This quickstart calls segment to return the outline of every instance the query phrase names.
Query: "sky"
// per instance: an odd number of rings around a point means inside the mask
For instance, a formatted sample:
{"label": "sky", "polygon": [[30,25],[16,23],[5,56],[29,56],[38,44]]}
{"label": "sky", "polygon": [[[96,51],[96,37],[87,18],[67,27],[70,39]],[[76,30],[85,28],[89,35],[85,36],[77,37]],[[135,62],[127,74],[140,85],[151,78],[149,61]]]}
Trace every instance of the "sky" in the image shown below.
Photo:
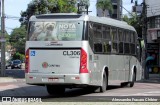
{"label": "sky", "polygon": [[[18,28],[20,25],[20,24],[19,20],[21,11],[25,11],[27,9],[27,5],[33,0],[4,0],[5,6],[5,13],[6,17],[5,22],[5,27],[9,35],[13,30],[14,28]],[[96,16],[96,9],[95,5],[97,0],[90,0],[90,4],[89,11],[93,11],[89,14],[95,16]],[[132,5],[135,5],[133,4],[131,4],[131,0],[123,0],[123,7],[129,11],[131,12],[132,8]],[[123,9],[123,14],[128,14],[128,12]],[[142,4],[142,0],[138,0],[139,5],[141,2]]]}

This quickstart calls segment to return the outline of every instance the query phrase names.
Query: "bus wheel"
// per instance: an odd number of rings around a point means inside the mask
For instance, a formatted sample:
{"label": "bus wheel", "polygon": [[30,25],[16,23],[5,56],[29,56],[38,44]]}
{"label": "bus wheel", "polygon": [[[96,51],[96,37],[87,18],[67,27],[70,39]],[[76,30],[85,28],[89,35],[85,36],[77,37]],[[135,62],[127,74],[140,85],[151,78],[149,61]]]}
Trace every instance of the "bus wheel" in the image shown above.
{"label": "bus wheel", "polygon": [[131,87],[135,86],[134,85],[135,79],[136,81],[136,75],[134,71],[132,80],[133,81],[129,82],[128,86]]}
{"label": "bus wheel", "polygon": [[47,88],[47,92],[51,95],[63,95],[65,91],[65,87],[61,86],[49,85],[47,85],[46,88]]}
{"label": "bus wheel", "polygon": [[105,72],[104,71],[103,78],[103,83],[101,87],[100,85],[100,92],[105,92],[107,88],[108,84],[108,79]]}

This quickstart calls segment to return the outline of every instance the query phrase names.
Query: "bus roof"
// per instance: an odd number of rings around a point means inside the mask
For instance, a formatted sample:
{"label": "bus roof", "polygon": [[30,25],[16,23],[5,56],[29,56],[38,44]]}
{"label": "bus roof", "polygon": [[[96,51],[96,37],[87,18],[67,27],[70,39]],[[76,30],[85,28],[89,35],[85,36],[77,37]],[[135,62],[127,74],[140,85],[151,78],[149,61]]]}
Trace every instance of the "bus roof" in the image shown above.
{"label": "bus roof", "polygon": [[107,25],[116,27],[130,30],[135,31],[137,31],[133,28],[135,27],[131,27],[133,26],[127,24],[126,22],[122,21],[121,21],[107,17],[99,17],[89,16],[84,17],[89,19],[86,19],[86,20],[98,23],[105,24]]}
{"label": "bus roof", "polygon": [[30,21],[36,21],[38,19],[44,20],[43,21],[47,19],[62,20],[69,20],[67,19],[72,20],[77,20],[90,21],[102,24],[106,24],[107,25],[116,27],[130,30],[135,31],[137,31],[132,26],[127,24],[126,22],[122,21],[121,21],[107,17],[98,17],[86,15],[79,14],[73,13],[52,13],[54,14],[49,14],[35,15],[30,18]]}

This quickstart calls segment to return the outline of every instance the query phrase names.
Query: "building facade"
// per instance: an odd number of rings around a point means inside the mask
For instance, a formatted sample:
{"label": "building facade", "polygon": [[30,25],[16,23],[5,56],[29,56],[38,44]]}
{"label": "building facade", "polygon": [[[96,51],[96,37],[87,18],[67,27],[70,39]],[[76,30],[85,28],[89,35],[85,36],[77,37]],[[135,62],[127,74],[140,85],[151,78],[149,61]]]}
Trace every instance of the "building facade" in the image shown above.
{"label": "building facade", "polygon": [[145,0],[147,7],[147,55],[155,55],[155,60],[152,62],[154,62],[150,70],[151,70],[150,73],[160,73],[160,52],[159,54],[160,50],[160,10],[159,3],[160,5],[160,0]]}
{"label": "building facade", "polygon": [[[113,7],[113,13],[112,13],[107,10],[105,12],[105,16],[108,17],[112,17],[110,18],[121,20],[122,18],[122,0],[111,0]],[[103,17],[102,9],[98,8],[97,9],[97,16],[102,17]],[[98,1],[99,0],[97,0],[97,1]]]}

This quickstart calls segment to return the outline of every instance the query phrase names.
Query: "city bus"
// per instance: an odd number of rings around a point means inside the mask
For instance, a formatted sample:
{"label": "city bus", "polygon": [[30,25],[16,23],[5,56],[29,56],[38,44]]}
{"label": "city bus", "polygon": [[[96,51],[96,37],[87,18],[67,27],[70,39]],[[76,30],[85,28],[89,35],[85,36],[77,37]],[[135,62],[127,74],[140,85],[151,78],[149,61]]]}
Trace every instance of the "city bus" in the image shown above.
{"label": "city bus", "polygon": [[133,87],[135,81],[140,80],[142,75],[141,56],[141,50],[139,41],[137,35],[136,30],[125,22],[116,20],[110,18],[104,17],[95,17],[93,16],[70,13],[57,13],[55,14],[50,14],[36,15],[31,17],[29,21],[27,38],[25,52],[26,53],[25,72],[26,83],[33,85],[41,85],[46,86],[47,90],[49,94],[57,94],[64,93],[66,88],[74,88],[97,87],[99,90],[99,92],[106,92],[108,85],[120,85],[123,83],[127,83],[128,86]]}

